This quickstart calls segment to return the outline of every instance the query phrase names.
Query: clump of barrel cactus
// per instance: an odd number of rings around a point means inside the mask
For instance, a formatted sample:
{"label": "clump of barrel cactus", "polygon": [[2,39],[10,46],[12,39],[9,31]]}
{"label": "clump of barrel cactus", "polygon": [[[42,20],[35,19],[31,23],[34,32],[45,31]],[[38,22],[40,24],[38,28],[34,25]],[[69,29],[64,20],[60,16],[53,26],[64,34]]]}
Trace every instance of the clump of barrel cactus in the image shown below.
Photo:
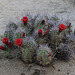
{"label": "clump of barrel cactus", "polygon": [[45,66],[50,65],[50,64],[54,58],[60,59],[61,60],[65,60],[69,59],[71,52],[71,46],[69,45],[73,40],[73,43],[75,39],[72,39],[75,34],[75,32],[73,35],[71,28],[71,23],[68,21],[61,20],[56,16],[52,16],[52,17],[36,15],[35,16],[27,15],[21,19],[21,22],[17,23],[19,24],[15,24],[14,22],[9,23],[6,28],[4,35],[2,39],[2,41],[4,45],[0,45],[0,49],[4,50],[6,54],[10,57],[10,56],[13,57],[21,57],[22,60],[26,63],[30,63],[35,62],[43,66]]}

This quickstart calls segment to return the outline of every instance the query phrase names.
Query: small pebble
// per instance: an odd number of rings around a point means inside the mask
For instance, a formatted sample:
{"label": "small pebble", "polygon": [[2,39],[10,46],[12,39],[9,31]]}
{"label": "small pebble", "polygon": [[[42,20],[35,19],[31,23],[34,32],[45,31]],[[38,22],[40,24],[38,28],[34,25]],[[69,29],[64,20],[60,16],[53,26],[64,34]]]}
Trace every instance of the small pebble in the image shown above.
{"label": "small pebble", "polygon": [[25,75],[25,73],[21,73],[21,75]]}
{"label": "small pebble", "polygon": [[57,70],[60,71],[60,69]]}
{"label": "small pebble", "polygon": [[35,69],[34,73],[31,75],[40,75],[40,70],[36,69]]}
{"label": "small pebble", "polygon": [[66,74],[69,75],[69,72]]}

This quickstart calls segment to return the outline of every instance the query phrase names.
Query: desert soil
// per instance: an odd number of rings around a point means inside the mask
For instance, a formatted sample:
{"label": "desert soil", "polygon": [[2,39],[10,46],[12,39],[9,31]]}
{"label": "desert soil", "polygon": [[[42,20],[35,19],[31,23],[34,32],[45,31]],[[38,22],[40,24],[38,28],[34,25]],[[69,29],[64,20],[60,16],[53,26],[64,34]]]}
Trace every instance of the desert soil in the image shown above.
{"label": "desert soil", "polygon": [[[71,21],[73,28],[72,26],[73,31],[75,28],[75,6],[74,4],[75,0],[0,0],[0,36],[3,35],[3,34],[5,30],[6,24],[7,24],[11,21],[12,21],[16,23],[19,21],[21,20],[19,19],[23,18],[21,17],[28,13],[29,13],[33,14],[31,15],[39,13],[40,14],[46,14],[50,16],[55,15],[56,15],[61,19],[70,20],[70,23]],[[55,69],[52,67],[41,67],[34,64],[29,64],[31,65],[24,64],[21,60],[17,59],[7,60],[9,59],[3,58],[5,59],[0,59],[0,75],[21,75],[21,73],[26,73],[26,75],[31,75],[34,70],[37,69],[41,71],[41,75],[44,75],[44,73],[47,75],[75,75],[75,59],[71,58],[72,59],[68,62],[65,62],[57,61],[53,63],[53,64],[55,68]],[[27,70],[30,65],[32,66],[30,70]]]}

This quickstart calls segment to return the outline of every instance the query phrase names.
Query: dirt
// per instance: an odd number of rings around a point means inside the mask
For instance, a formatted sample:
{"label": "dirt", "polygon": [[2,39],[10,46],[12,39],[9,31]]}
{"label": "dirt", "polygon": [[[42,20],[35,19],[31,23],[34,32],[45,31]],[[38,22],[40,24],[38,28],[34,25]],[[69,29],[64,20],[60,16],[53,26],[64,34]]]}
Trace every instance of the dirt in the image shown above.
{"label": "dirt", "polygon": [[[35,71],[36,69],[38,74],[39,75],[39,74],[42,75],[75,75],[75,60],[72,58],[71,60],[67,62],[59,61],[55,61],[53,64],[54,67],[50,66],[51,67],[43,67],[33,64],[29,64],[29,65],[24,63],[19,59],[14,59],[10,60],[6,59],[0,59],[0,75],[21,75],[23,73],[26,75],[34,75]],[[38,75],[36,74],[35,74],[36,75]]]}

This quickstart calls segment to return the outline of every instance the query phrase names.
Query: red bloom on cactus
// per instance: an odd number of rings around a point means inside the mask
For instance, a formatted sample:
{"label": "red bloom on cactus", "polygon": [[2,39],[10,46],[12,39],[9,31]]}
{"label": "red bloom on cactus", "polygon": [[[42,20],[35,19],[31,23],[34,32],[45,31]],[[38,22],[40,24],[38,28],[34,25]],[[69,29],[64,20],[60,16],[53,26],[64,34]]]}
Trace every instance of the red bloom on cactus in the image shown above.
{"label": "red bloom on cactus", "polygon": [[48,23],[48,20],[47,21]]}
{"label": "red bloom on cactus", "polygon": [[8,46],[11,47],[11,42],[10,43],[9,41]]}
{"label": "red bloom on cactus", "polygon": [[28,23],[28,17],[23,17],[23,19],[21,19],[25,25]]}
{"label": "red bloom on cactus", "polygon": [[39,29],[38,34],[41,35],[42,35],[42,31],[43,30]]}
{"label": "red bloom on cactus", "polygon": [[2,41],[3,43],[8,44],[8,38],[6,38],[4,37]]}
{"label": "red bloom on cactus", "polygon": [[53,49],[50,54],[47,56],[50,57],[54,51]]}
{"label": "red bloom on cactus", "polygon": [[25,34],[24,31],[22,37],[25,38]]}
{"label": "red bloom on cactus", "polygon": [[48,35],[49,31],[49,29],[45,32],[44,36]]}
{"label": "red bloom on cactus", "polygon": [[20,39],[16,39],[15,44],[15,45],[22,46],[23,41],[22,41],[21,37]]}
{"label": "red bloom on cactus", "polygon": [[66,27],[71,27],[71,22],[70,24]]}
{"label": "red bloom on cactus", "polygon": [[0,45],[0,49],[2,50],[6,50],[4,49],[6,48]]}
{"label": "red bloom on cactus", "polygon": [[59,27],[59,31],[62,31],[66,29],[66,26],[64,24],[60,24]]}
{"label": "red bloom on cactus", "polygon": [[45,20],[42,20],[42,24],[45,24]]}

